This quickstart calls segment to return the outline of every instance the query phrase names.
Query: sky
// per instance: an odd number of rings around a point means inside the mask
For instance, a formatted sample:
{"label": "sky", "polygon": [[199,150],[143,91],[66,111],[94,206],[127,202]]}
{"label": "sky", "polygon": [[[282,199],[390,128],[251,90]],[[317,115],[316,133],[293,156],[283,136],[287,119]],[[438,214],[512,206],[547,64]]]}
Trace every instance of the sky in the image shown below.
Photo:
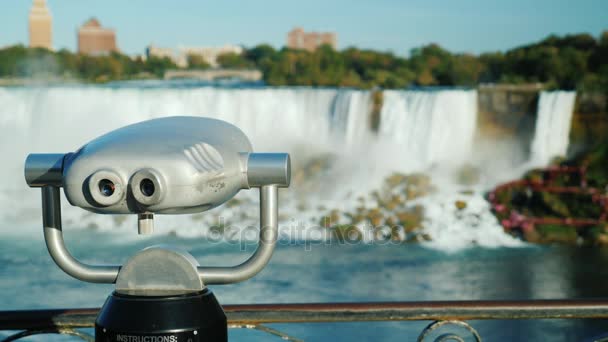
{"label": "sky", "polygon": [[[248,47],[266,42],[280,49],[285,43],[287,32],[296,26],[313,31],[332,31],[338,33],[338,49],[353,46],[391,52],[400,55],[407,55],[411,49],[430,43],[437,43],[451,51],[475,53],[504,50],[537,41],[551,34],[564,34],[586,32],[597,37],[604,30],[608,30],[608,0],[374,0],[299,0],[236,1],[176,0],[171,1],[149,0],[47,0],[53,19],[53,45],[55,49],[65,48],[74,51],[76,47],[76,29],[92,16],[97,17],[104,26],[116,29],[119,49],[128,54],[143,54],[148,44],[164,47],[193,46],[219,46],[227,44],[240,44]],[[32,0],[0,0],[0,46],[28,43],[27,18]]]}

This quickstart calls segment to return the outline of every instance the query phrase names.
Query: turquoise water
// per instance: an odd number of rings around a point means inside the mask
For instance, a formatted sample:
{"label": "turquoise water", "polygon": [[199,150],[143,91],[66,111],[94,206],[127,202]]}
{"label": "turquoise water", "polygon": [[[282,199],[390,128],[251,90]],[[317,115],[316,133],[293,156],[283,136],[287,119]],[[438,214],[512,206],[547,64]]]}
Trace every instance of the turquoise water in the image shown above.
{"label": "turquoise water", "polygon": [[[254,279],[240,284],[211,287],[223,304],[250,303],[453,300],[593,298],[606,297],[608,292],[605,282],[608,277],[608,250],[559,247],[533,247],[486,249],[472,248],[455,253],[445,253],[415,245],[300,245],[280,245],[269,266]],[[0,310],[76,307],[99,307],[113,286],[81,283],[62,273],[52,262],[45,249],[41,233],[7,233],[0,243]],[[229,265],[240,262],[248,256],[253,247],[233,244],[210,244],[202,240],[165,236],[141,238],[131,232],[68,231],[66,235],[67,243],[77,257],[92,263],[123,263],[127,257],[145,246],[161,243],[168,243],[190,251],[202,265]],[[538,320],[534,321],[470,321],[486,341],[580,341],[608,330],[608,322],[596,320]],[[275,324],[271,327],[307,341],[359,341],[413,341],[428,322],[395,322],[397,323]],[[234,341],[264,341],[274,339],[260,332],[245,330],[230,330]]]}

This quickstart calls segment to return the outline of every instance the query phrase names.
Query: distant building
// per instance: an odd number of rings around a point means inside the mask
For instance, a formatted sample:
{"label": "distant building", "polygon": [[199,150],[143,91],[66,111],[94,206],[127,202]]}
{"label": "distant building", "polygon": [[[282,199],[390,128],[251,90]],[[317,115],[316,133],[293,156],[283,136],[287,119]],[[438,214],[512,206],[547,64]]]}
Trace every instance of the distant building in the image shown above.
{"label": "distant building", "polygon": [[78,31],[78,52],[80,53],[92,55],[105,55],[118,50],[116,44],[116,37],[114,29],[103,28],[96,18],[91,18],[80,27]]}
{"label": "distant building", "polygon": [[306,32],[301,28],[295,28],[288,33],[287,40],[287,47],[294,49],[304,49],[310,51],[314,51],[320,46],[325,44],[330,46],[334,49],[338,48],[337,47],[337,34],[330,32],[319,33],[315,32]]}
{"label": "distant building", "polygon": [[227,45],[220,47],[179,47],[179,55],[187,59],[187,57],[192,55],[201,57],[212,67],[217,67],[218,65],[217,59],[220,55],[232,53],[235,54],[243,54],[243,48],[239,46],[233,45]]}
{"label": "distant building", "polygon": [[146,51],[145,56],[147,60],[152,57],[161,58],[168,58],[179,67],[187,67],[187,58],[180,58],[176,52],[174,48],[167,48],[159,47],[152,45],[146,46]]}
{"label": "distant building", "polygon": [[52,48],[52,19],[51,14],[46,5],[46,0],[34,0],[32,8],[30,9],[29,18],[29,47],[39,47],[51,50]]}
{"label": "distant building", "polygon": [[169,48],[163,48],[150,45],[146,48],[146,57],[170,58],[178,67],[188,67],[188,56],[197,56],[201,58],[212,67],[217,67],[218,65],[217,59],[221,55],[230,53],[239,54],[243,53],[243,48],[235,45],[227,45],[220,47],[179,47],[177,50]]}

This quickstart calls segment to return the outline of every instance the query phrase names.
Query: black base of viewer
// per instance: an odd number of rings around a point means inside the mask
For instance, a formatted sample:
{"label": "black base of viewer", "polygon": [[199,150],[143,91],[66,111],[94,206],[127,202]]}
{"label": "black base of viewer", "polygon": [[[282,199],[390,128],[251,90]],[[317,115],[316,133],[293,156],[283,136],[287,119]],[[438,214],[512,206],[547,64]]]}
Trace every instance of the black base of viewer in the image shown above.
{"label": "black base of viewer", "polygon": [[95,325],[95,342],[206,342],[227,341],[227,320],[222,308],[213,293],[206,289],[200,292],[185,295],[156,297],[148,296],[135,296],[120,294],[115,292],[108,297],[97,318]]}

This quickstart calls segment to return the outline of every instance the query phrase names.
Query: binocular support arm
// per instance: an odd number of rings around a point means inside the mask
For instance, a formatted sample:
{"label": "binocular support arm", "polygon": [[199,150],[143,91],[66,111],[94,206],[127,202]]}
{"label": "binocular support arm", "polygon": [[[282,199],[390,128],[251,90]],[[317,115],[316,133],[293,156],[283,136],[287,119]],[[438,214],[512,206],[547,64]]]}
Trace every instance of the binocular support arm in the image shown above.
{"label": "binocular support arm", "polygon": [[[270,260],[278,239],[278,187],[289,187],[291,171],[289,154],[280,153],[248,153],[241,154],[246,166],[237,179],[228,179],[227,182],[239,182],[240,189],[258,188],[260,192],[260,229],[258,247],[252,256],[240,265],[225,267],[197,267],[197,273],[204,284],[225,284],[243,281],[259,273]],[[46,245],[51,256],[57,265],[66,273],[79,280],[96,283],[115,283],[122,266],[116,265],[112,266],[88,265],[81,262],[72,256],[66,247],[63,238],[61,212],[60,189],[64,184],[64,164],[68,155],[58,154],[30,154],[26,160],[25,175],[26,181],[30,187],[40,187],[42,191],[43,226]],[[243,174],[247,179],[242,179]]]}
{"label": "binocular support arm", "polygon": [[[239,282],[249,279],[261,271],[271,258],[278,238],[278,185],[261,185],[260,190],[260,236],[257,249],[251,257],[241,264],[233,267],[198,267],[198,272],[204,284],[226,284]],[[63,237],[61,217],[60,188],[55,186],[42,186],[43,227],[45,240],[49,253],[55,262],[64,272],[77,279],[84,281],[96,283],[115,283],[121,266],[109,266],[87,265],[74,258],[66,248]]]}
{"label": "binocular support arm", "polygon": [[231,267],[198,267],[198,273],[204,284],[226,284],[240,282],[248,279],[254,276],[262,270],[269,261],[273,253],[278,237],[278,185],[263,185],[259,187],[260,195],[260,229],[258,246],[254,254],[248,259],[239,265]]}
{"label": "binocular support arm", "polygon": [[41,190],[42,192],[42,202],[43,222],[44,236],[48,251],[54,261],[64,272],[77,279],[84,281],[96,283],[115,283],[121,266],[105,266],[89,265],[82,263],[73,257],[67,249],[64,242],[62,228],[60,193],[60,188],[55,186],[43,186]]}

